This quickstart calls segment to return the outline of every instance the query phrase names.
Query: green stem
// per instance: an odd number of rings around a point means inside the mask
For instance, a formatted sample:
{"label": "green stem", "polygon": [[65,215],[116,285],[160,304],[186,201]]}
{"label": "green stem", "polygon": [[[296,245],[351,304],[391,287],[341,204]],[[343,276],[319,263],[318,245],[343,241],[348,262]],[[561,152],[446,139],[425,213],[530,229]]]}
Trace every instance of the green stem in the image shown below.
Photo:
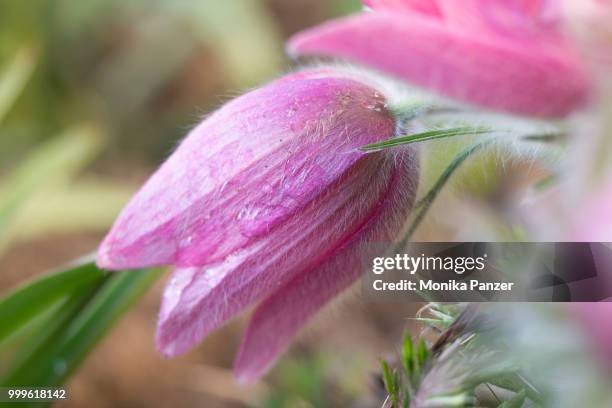
{"label": "green stem", "polygon": [[444,171],[430,190],[416,205],[418,211],[405,236],[400,242],[397,247],[400,248],[404,248],[428,212],[435,200],[450,178],[463,163],[476,152],[493,142],[493,139],[489,139],[479,142],[466,149],[456,156],[450,164]]}

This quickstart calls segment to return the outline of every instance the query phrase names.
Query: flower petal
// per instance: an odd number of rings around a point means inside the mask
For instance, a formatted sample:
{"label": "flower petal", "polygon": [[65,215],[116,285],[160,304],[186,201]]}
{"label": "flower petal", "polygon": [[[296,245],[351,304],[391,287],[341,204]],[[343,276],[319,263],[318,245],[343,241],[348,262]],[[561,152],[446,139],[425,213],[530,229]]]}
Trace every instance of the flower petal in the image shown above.
{"label": "flower petal", "polygon": [[602,187],[597,193],[593,194],[577,212],[570,227],[569,239],[573,241],[588,242],[612,242],[612,185]]}
{"label": "flower petal", "polygon": [[363,145],[392,137],[395,130],[394,120],[384,107],[385,100],[376,90],[352,79],[344,78],[329,71],[317,71],[313,73],[299,73],[242,96],[222,108],[195,128],[172,155],[133,198],[123,211],[98,251],[98,264],[110,270],[168,264],[185,267],[213,264],[271,231],[320,194],[363,155],[357,148]]}
{"label": "flower petal", "polygon": [[285,349],[298,331],[317,311],[340,292],[357,280],[371,256],[375,255],[376,250],[371,243],[389,244],[395,240],[399,231],[411,208],[415,193],[413,166],[407,163],[401,163],[398,167],[385,199],[377,209],[378,215],[372,218],[370,222],[362,227],[362,231],[351,239],[330,258],[313,270],[305,271],[265,300],[256,310],[247,329],[235,366],[235,374],[241,382],[251,382],[263,375]]}
{"label": "flower petal", "polygon": [[612,370],[612,323],[612,299],[608,299],[607,301],[587,303],[571,303],[569,306],[570,310],[577,319],[579,324],[583,329],[584,334],[596,357],[608,370]]}
{"label": "flower petal", "polygon": [[397,11],[408,10],[415,11],[434,16],[440,17],[441,13],[435,0],[364,0],[363,3],[367,6],[375,10],[393,10]]}
{"label": "flower petal", "polygon": [[502,1],[490,0],[466,0],[459,2],[452,0],[437,0],[447,25],[461,30],[468,26],[471,32],[475,33],[479,31],[491,35],[511,37],[515,40],[531,42],[536,38],[538,42],[550,42],[549,46],[561,46],[562,38],[560,25],[561,15],[561,8],[558,1],[544,0],[506,0]]}
{"label": "flower petal", "polygon": [[419,13],[410,12],[394,13],[382,11],[371,13],[365,13],[324,24],[296,35],[289,41],[288,52],[294,56],[312,54],[327,55],[343,57],[369,65],[423,87],[460,100],[483,106],[515,113],[544,117],[554,117],[563,116],[582,106],[588,99],[589,85],[580,65],[572,56],[561,53],[557,47],[547,47],[548,41],[542,44],[536,36],[528,44],[497,36],[483,36],[479,32],[471,33],[468,28],[446,27],[443,22]]}
{"label": "flower petal", "polygon": [[[173,356],[186,351],[227,320],[252,303],[270,294],[298,274],[315,268],[326,261],[336,251],[360,232],[362,226],[368,223],[377,213],[380,202],[388,193],[396,158],[388,153],[379,152],[362,158],[319,197],[276,229],[217,264],[201,268],[180,269],[176,271],[164,295],[158,328],[157,340],[158,348],[164,355]],[[414,161],[411,166],[412,182],[416,183],[416,163],[411,149],[409,159]]]}

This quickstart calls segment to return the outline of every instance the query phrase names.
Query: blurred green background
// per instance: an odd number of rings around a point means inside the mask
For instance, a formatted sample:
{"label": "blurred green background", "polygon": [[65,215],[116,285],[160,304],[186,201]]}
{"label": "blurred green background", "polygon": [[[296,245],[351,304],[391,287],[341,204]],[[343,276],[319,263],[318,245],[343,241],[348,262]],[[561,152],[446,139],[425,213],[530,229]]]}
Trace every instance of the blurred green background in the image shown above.
{"label": "blurred green background", "polygon": [[[95,249],[104,234],[130,196],[201,117],[235,95],[291,69],[293,63],[283,55],[284,40],[294,32],[336,16],[347,14],[361,8],[359,0],[180,0],[176,1],[60,0],[2,0],[0,10],[0,294],[6,293],[21,283]],[[378,404],[384,391],[372,380],[380,350],[393,350],[411,312],[390,314],[386,308],[348,301],[313,326],[265,381],[251,388],[238,388],[231,375],[231,364],[241,335],[242,320],[235,321],[212,336],[199,349],[177,360],[163,360],[154,350],[153,338],[162,280],[102,343],[68,385],[72,397],[60,407],[109,407],[113,406],[296,407],[370,406]]]}

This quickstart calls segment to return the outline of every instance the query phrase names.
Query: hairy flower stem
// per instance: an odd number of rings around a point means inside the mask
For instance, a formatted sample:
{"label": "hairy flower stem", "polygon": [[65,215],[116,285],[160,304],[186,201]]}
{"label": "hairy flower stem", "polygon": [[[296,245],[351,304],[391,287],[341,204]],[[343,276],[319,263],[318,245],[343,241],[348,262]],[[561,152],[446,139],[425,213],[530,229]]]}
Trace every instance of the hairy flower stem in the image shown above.
{"label": "hairy flower stem", "polygon": [[470,157],[475,153],[485,147],[493,143],[494,139],[486,139],[475,144],[469,147],[456,156],[435,183],[426,195],[416,204],[417,212],[406,234],[396,247],[396,249],[404,248],[411,239],[414,233],[419,226],[439,194],[452,176],[461,165]]}

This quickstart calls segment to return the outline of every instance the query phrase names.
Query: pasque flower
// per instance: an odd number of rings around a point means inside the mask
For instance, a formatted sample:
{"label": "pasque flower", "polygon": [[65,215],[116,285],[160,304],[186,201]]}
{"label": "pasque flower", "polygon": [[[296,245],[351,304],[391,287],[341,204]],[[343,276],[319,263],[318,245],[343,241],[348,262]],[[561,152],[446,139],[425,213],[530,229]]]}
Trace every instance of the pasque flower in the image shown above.
{"label": "pasque flower", "polygon": [[163,355],[172,356],[185,352],[233,316],[250,305],[259,302],[247,330],[236,365],[237,376],[248,382],[264,373],[298,330],[319,308],[358,278],[374,242],[391,242],[398,234],[412,206],[418,177],[418,163],[412,148],[366,154],[359,150],[360,146],[393,137],[397,126],[380,91],[355,75],[325,69],[295,73],[237,98],[203,120],[187,137],[127,205],[99,248],[97,260],[100,266],[112,270],[160,265],[174,265],[175,269],[164,292],[158,325],[157,346]]}
{"label": "pasque flower", "polygon": [[558,0],[371,0],[363,2],[373,10],[326,23],[299,33],[290,40],[288,50],[294,56],[315,54],[341,57],[370,66],[422,87],[465,102],[512,113],[541,117],[562,117],[583,106],[589,98],[590,88],[581,60],[563,33],[563,14]]}
{"label": "pasque flower", "polygon": [[612,0],[584,0],[580,1],[570,0],[561,0],[563,5],[565,13],[570,17],[568,22],[578,43],[583,56],[594,66],[594,71],[601,70],[602,79],[610,81],[609,76],[610,68],[612,65],[612,55],[609,50],[612,49],[612,26],[610,22],[612,19]]}
{"label": "pasque flower", "polygon": [[593,242],[612,242],[612,182],[609,185],[602,187],[601,190],[591,195],[581,207],[577,214],[572,216],[572,224],[569,238],[574,241]]}
{"label": "pasque flower", "polygon": [[578,324],[585,338],[591,347],[593,353],[606,369],[612,372],[612,325],[609,323],[612,316],[612,298],[607,301],[597,302],[573,303],[568,306],[576,318]]}

